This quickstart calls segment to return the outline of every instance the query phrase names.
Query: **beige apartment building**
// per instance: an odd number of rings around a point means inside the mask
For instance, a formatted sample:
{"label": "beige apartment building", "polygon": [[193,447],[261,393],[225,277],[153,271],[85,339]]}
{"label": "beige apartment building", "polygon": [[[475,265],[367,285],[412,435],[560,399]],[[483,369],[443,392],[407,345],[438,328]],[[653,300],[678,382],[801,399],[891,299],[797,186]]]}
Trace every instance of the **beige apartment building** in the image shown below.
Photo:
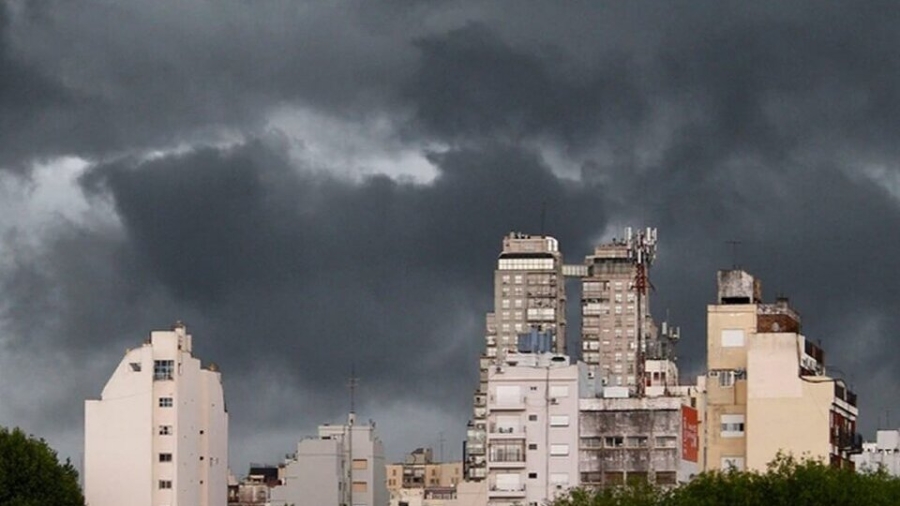
{"label": "beige apartment building", "polygon": [[704,424],[704,467],[708,470],[735,468],[739,469],[762,470],[781,452],[822,459],[836,466],[853,466],[849,456],[857,450],[856,421],[858,414],[855,395],[847,389],[843,381],[826,375],[823,350],[801,334],[801,318],[784,297],[772,304],[762,303],[760,280],[741,270],[725,270],[718,273],[718,303],[708,306],[707,372]]}
{"label": "beige apartment building", "polygon": [[638,333],[643,331],[645,343],[655,342],[657,336],[656,327],[650,315],[648,298],[639,296],[635,281],[638,268],[634,242],[628,238],[632,234],[626,231],[626,237],[596,246],[594,253],[586,257],[582,289],[581,313],[582,317],[582,359],[605,385],[634,387],[636,383],[638,352]]}
{"label": "beige apartment building", "polygon": [[404,462],[386,465],[387,487],[393,498],[401,489],[450,488],[455,487],[462,479],[462,462],[435,462],[433,456],[433,450],[429,448],[418,448],[406,456]]}

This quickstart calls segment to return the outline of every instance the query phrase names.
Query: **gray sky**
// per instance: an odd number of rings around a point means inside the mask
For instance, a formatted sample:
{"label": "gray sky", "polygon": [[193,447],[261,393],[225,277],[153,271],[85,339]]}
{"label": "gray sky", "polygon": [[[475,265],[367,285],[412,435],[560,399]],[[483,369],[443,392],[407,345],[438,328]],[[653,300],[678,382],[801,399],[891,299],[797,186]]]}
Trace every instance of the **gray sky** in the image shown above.
{"label": "gray sky", "polygon": [[595,242],[627,225],[659,227],[661,245],[653,276],[655,311],[682,325],[681,368],[686,380],[703,369],[706,304],[714,298],[715,270],[733,262],[727,241],[740,240],[738,263],[762,278],[767,298],[786,293],[804,317],[805,334],[824,343],[826,358],[860,393],[863,429],[870,437],[896,399],[900,348],[890,340],[899,323],[897,277],[900,221],[898,9],[890,2],[607,2],[431,1],[337,2],[188,0],[174,4],[128,0],[90,2],[0,0],[0,425],[17,425],[46,438],[64,456],[81,459],[84,398],[96,398],[125,349],[178,319],[188,322],[198,357],[221,364],[230,413],[232,468],[240,475],[250,461],[276,462],[317,425],[344,417],[351,363],[361,379],[358,413],[377,422],[391,458],[444,437],[445,457],[458,458],[476,379],[484,313],[491,309],[491,274],[501,239],[510,229],[538,233],[542,206],[547,208],[545,230],[558,238],[568,262],[579,262]]}

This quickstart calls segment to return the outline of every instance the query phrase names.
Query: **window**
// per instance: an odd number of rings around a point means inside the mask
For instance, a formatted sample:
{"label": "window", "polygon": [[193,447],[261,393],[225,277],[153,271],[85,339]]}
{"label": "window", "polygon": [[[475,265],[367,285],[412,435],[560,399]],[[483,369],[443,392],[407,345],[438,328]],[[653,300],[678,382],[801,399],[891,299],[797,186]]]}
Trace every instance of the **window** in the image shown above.
{"label": "window", "polygon": [[528,478],[531,479],[537,479],[538,476],[536,472],[529,472],[528,474]]}
{"label": "window", "polygon": [[725,371],[718,371],[719,387],[732,387],[734,384],[735,376],[734,371],[727,370]]}
{"label": "window", "polygon": [[159,462],[171,462],[172,460],[172,454],[170,453],[160,453],[158,459],[159,457]]}
{"label": "window", "polygon": [[159,400],[159,407],[172,407],[173,405],[173,398],[171,397],[160,397]]}
{"label": "window", "polygon": [[744,436],[745,422],[745,415],[741,414],[723,414],[721,417],[721,437],[726,438],[735,438]]}
{"label": "window", "polygon": [[677,437],[673,436],[657,436],[655,439],[655,446],[658,448],[673,448],[677,446]]}
{"label": "window", "polygon": [[158,488],[161,489],[171,489],[172,487],[172,481],[170,480],[159,480],[158,483]]}
{"label": "window", "polygon": [[558,385],[556,386],[551,386],[549,392],[549,398],[563,398],[568,397],[569,393],[568,385]]}
{"label": "window", "polygon": [[174,360],[154,360],[154,381],[167,380],[172,380],[174,377]]}
{"label": "window", "polygon": [[135,372],[139,372],[143,369],[140,362],[133,362],[129,364],[132,371]]}
{"label": "window", "polygon": [[352,468],[356,470],[366,470],[367,468],[368,461],[365,459],[354,459],[352,464]]}
{"label": "window", "polygon": [[723,329],[721,336],[721,347],[744,347],[744,329]]}
{"label": "window", "polygon": [[623,447],[624,443],[624,438],[621,436],[614,436],[610,437],[605,437],[604,442],[604,447],[609,448],[619,448]]}
{"label": "window", "polygon": [[567,427],[569,424],[569,415],[550,415],[550,427]]}
{"label": "window", "polygon": [[173,433],[173,429],[171,425],[160,425],[159,428],[159,435],[172,435]]}
{"label": "window", "polygon": [[355,492],[359,493],[363,493],[367,492],[367,482],[363,481],[354,481],[352,484],[352,491]]}
{"label": "window", "polygon": [[550,483],[554,485],[569,486],[569,477],[568,473],[550,473]]}
{"label": "window", "polygon": [[721,458],[720,462],[720,466],[722,470],[728,470],[743,471],[745,466],[744,465],[744,457],[726,457]]}
{"label": "window", "polygon": [[536,414],[531,414],[528,416],[528,420],[531,421],[537,421],[538,417]]}
{"label": "window", "polygon": [[626,438],[626,446],[632,448],[646,448],[648,445],[648,436],[630,436]]}
{"label": "window", "polygon": [[537,444],[533,443],[529,443],[528,446],[528,450],[537,450],[538,446]]}
{"label": "window", "polygon": [[569,444],[550,444],[550,456],[569,456]]}

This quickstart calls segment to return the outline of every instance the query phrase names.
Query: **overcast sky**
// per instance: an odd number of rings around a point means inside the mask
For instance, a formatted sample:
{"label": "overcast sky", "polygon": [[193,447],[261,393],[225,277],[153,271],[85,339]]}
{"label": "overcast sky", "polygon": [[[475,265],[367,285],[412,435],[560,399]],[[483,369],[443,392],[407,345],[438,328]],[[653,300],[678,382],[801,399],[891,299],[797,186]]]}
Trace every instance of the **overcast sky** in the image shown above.
{"label": "overcast sky", "polygon": [[172,2],[117,0],[91,2],[0,0],[0,426],[22,426],[79,463],[82,457],[83,400],[97,397],[127,348],[138,346],[150,331],[183,319],[194,336],[195,355],[221,366],[231,422],[231,464],[237,475],[251,462],[277,462],[320,423],[342,421],[349,404],[346,383],[353,364],[359,377],[358,416],[375,420],[392,461],[418,446],[444,446],[444,457],[458,459],[476,381],[485,312],[491,309],[492,272],[503,235],[514,230],[539,234],[544,207],[546,232],[559,238],[566,261],[578,264],[597,241],[614,236],[626,225],[659,227],[659,255],[652,271],[652,309],[683,327],[679,361],[685,382],[704,368],[706,305],[715,297],[715,271],[735,262],[727,241],[740,240],[736,262],[762,279],[766,299],[787,294],[804,317],[804,334],[823,343],[827,363],[859,392],[862,429],[870,438],[898,400],[900,305],[900,142],[900,13],[893,2],[391,1],[334,2],[203,0]]}

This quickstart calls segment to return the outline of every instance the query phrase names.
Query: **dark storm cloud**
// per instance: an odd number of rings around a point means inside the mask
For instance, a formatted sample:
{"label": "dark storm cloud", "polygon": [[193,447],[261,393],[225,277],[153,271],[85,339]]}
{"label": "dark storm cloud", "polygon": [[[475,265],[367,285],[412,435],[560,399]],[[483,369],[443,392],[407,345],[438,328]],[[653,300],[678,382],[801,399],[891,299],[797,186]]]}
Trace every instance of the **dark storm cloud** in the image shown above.
{"label": "dark storm cloud", "polygon": [[431,185],[402,184],[381,175],[370,178],[358,185],[292,168],[277,147],[254,141],[246,146],[224,150],[208,149],[141,163],[122,162],[96,168],[85,184],[111,195],[142,269],[164,286],[174,299],[195,309],[211,321],[207,330],[224,356],[219,360],[232,374],[249,375],[258,367],[281,368],[295,374],[303,385],[341,392],[350,362],[356,360],[359,374],[369,380],[373,395],[422,395],[427,389],[439,393],[432,403],[464,391],[475,379],[458,371],[474,372],[484,310],[490,305],[492,260],[506,231],[539,227],[542,205],[550,209],[547,226],[568,243],[584,244],[584,231],[600,232],[604,225],[602,200],[589,188],[558,180],[534,153],[502,146],[473,151],[453,151],[429,156],[441,172]]}

